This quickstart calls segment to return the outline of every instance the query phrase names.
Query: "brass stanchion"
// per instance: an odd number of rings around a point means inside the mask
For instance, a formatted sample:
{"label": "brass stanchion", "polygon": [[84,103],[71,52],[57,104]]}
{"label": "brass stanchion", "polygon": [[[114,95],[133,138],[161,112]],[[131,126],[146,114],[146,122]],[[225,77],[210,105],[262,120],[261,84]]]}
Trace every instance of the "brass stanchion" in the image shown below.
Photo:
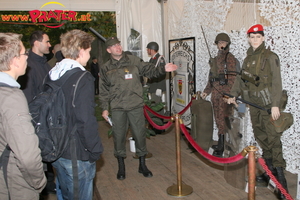
{"label": "brass stanchion", "polygon": [[193,188],[192,187],[182,183],[181,161],[181,154],[180,135],[180,129],[179,118],[179,114],[177,114],[175,115],[176,139],[176,158],[177,176],[177,185],[175,184],[167,188],[167,192],[169,195],[181,197],[179,196],[186,196],[192,193],[193,192]]}
{"label": "brass stanchion", "polygon": [[255,196],[256,176],[256,169],[255,154],[256,150],[257,152],[257,147],[253,146],[249,146],[247,149],[248,153],[248,200],[255,200]]}

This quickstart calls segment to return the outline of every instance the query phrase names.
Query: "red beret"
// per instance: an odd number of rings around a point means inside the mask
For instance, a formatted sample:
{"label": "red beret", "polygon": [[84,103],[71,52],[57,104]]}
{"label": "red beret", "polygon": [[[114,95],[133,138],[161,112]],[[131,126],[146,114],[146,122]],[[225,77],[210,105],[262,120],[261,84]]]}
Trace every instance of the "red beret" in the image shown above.
{"label": "red beret", "polygon": [[248,34],[260,31],[264,31],[263,26],[259,24],[255,24],[257,25],[253,25],[252,28],[251,26],[247,32],[247,34]]}

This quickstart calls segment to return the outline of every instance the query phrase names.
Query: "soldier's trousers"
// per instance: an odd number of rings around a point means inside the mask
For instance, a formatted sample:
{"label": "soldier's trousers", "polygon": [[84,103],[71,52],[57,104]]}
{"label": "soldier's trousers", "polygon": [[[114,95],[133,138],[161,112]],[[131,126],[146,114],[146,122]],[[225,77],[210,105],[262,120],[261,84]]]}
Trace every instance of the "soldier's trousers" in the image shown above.
{"label": "soldier's trousers", "polygon": [[143,156],[147,154],[146,142],[145,119],[143,111],[143,107],[140,108],[138,108],[131,110],[127,111],[119,110],[113,110],[111,111],[112,115],[112,119],[113,125],[112,129],[113,133],[114,143],[114,155],[117,157],[126,157],[126,137],[128,130],[130,124],[130,129],[133,137],[135,141],[136,153],[138,157]]}
{"label": "soldier's trousers", "polygon": [[213,106],[214,116],[215,121],[218,129],[218,135],[223,134],[225,134],[227,129],[225,121],[225,117],[231,115],[230,108],[231,110],[232,106],[225,103],[223,99],[223,95],[221,94],[217,91],[213,91],[212,94],[211,101]]}
{"label": "soldier's trousers", "polygon": [[272,124],[270,120],[271,116],[265,111],[258,109],[254,107],[250,107],[250,113],[252,124],[254,135],[256,140],[262,149],[263,151],[263,157],[266,158],[272,158],[273,166],[276,167],[284,167],[285,169],[286,163],[283,157],[282,148],[281,137],[282,133],[276,133],[275,128]]}

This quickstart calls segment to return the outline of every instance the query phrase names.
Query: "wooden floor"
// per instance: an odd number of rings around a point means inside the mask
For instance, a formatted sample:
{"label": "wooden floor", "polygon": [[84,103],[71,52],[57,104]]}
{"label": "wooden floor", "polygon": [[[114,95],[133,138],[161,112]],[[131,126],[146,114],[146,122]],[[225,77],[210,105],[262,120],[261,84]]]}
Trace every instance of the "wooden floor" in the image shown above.
{"label": "wooden floor", "polygon": [[[224,179],[224,165],[210,162],[197,153],[191,153],[187,143],[182,137],[181,141],[182,183],[191,187],[193,191],[190,195],[179,197],[176,195],[172,196],[167,193],[167,189],[174,184],[177,184],[176,158],[175,145],[175,130],[173,126],[163,134],[152,137],[147,140],[148,151],[154,156],[146,160],[147,167],[152,171],[154,177],[146,178],[138,172],[139,160],[132,157],[136,154],[130,152],[129,141],[127,143],[127,158],[125,159],[126,171],[126,179],[121,181],[116,179],[116,175],[118,168],[117,161],[113,154],[113,139],[107,137],[107,132],[109,128],[108,124],[104,122],[99,122],[99,129],[104,147],[104,152],[101,159],[97,162],[97,172],[95,180],[96,190],[98,190],[102,200],[172,200],[176,198],[180,198],[190,200],[248,200],[248,194],[242,189],[233,186],[227,182],[229,178]],[[277,200],[276,196],[266,187],[257,187],[256,192],[256,200]],[[288,184],[289,192],[295,200],[296,198],[297,176],[286,171],[286,176]],[[52,196],[48,200],[55,198]]]}

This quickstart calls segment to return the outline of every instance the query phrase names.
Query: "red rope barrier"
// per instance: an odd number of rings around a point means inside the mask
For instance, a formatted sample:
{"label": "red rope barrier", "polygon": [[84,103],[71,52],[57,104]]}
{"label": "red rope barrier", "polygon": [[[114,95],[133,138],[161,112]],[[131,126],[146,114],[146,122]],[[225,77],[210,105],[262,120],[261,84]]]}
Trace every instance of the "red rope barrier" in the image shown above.
{"label": "red rope barrier", "polygon": [[266,172],[267,174],[276,185],[277,187],[285,197],[285,198],[289,200],[293,200],[293,199],[289,193],[287,193],[286,189],[283,188],[281,184],[280,184],[276,178],[269,169],[265,162],[266,161],[262,158],[259,158],[258,160],[260,164]]}
{"label": "red rope barrier", "polygon": [[170,118],[172,117],[168,116],[161,115],[151,109],[148,105],[144,105],[144,111],[146,109],[147,110],[156,116],[163,119],[172,119]]}
{"label": "red rope barrier", "polygon": [[242,154],[243,153],[239,153],[238,155],[232,157],[226,158],[221,158],[213,156],[209,154],[200,147],[193,139],[190,135],[188,131],[187,131],[185,126],[183,125],[185,124],[180,124],[180,127],[185,136],[190,143],[201,155],[210,160],[215,162],[222,163],[231,163],[236,162],[244,158]]}
{"label": "red rope barrier", "polygon": [[[160,118],[164,119],[168,119],[168,120],[172,118],[170,116],[166,116],[159,114],[151,109],[148,105],[144,105],[144,111],[145,109],[147,110],[153,114],[154,115]],[[178,114],[182,115],[192,104],[192,100],[196,98],[194,97],[192,97],[192,99],[189,103],[183,110],[178,113]]]}
{"label": "red rope barrier", "polygon": [[162,126],[160,126],[154,123],[150,116],[148,114],[144,108],[144,114],[149,123],[156,129],[160,130],[164,130],[168,128],[172,125],[172,121],[170,121],[166,124]]}
{"label": "red rope barrier", "polygon": [[192,100],[196,98],[194,97],[192,97],[192,99],[189,103],[183,110],[178,113],[180,115],[181,115],[186,112],[186,111],[192,104]]}

